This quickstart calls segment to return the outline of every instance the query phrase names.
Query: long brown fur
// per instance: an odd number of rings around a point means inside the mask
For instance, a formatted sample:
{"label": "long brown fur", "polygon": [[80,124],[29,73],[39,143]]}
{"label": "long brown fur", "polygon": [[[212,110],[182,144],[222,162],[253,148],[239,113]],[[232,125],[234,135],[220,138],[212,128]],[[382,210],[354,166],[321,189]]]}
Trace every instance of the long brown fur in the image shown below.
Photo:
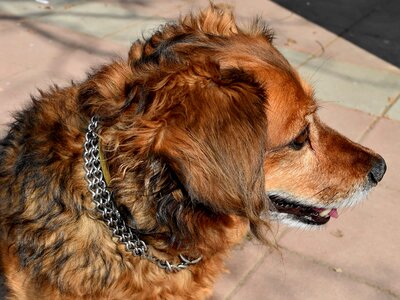
{"label": "long brown fur", "polygon": [[[33,100],[29,107],[16,115],[16,119],[0,146],[0,204],[1,258],[11,299],[202,299],[210,295],[215,278],[223,269],[223,260],[231,247],[241,241],[249,228],[256,237],[265,242],[270,222],[263,217],[270,206],[266,191],[281,189],[305,196],[324,188],[313,183],[313,176],[319,170],[318,176],[328,182],[337,180],[331,171],[332,159],[321,158],[322,164],[317,166],[308,158],[285,148],[309,119],[311,135],[322,152],[338,153],[346,151],[347,161],[334,158],[340,170],[348,169],[347,162],[359,159],[357,167],[349,173],[346,183],[341,182],[330,197],[321,192],[320,200],[337,198],[341,190],[347,194],[368,172],[376,155],[325,127],[315,116],[316,107],[311,91],[273,45],[270,31],[258,20],[247,31],[238,27],[230,10],[212,5],[209,9],[166,25],[147,40],[132,44],[128,60],[118,60],[95,71],[83,82],[64,88],[54,87]],[[90,117],[99,116],[101,144],[112,179],[109,187],[125,220],[149,246],[152,254],[175,262],[178,254],[203,258],[201,262],[181,272],[169,274],[147,260],[133,256],[114,238],[96,210],[85,180],[83,153],[84,136]],[[289,169],[295,165],[295,171],[301,175],[302,183],[294,184]]]}

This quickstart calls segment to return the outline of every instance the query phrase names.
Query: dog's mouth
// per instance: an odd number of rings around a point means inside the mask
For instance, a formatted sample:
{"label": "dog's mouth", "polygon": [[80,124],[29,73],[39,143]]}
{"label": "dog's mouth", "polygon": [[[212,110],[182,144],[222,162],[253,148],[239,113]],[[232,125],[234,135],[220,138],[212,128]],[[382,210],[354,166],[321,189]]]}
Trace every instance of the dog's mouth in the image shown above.
{"label": "dog's mouth", "polygon": [[336,208],[320,207],[313,206],[302,203],[296,202],[294,200],[273,194],[268,196],[271,201],[273,206],[274,207],[270,208],[271,216],[278,221],[286,224],[292,226],[298,227],[302,225],[315,226],[320,226],[325,224],[329,221],[331,217],[336,218],[338,217],[338,213]]}

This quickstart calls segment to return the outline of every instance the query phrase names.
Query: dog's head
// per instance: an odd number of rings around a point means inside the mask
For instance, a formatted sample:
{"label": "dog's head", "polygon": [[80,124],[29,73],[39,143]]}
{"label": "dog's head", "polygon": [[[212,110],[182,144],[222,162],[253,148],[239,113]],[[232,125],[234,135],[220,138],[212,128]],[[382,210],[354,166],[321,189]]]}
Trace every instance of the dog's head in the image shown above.
{"label": "dog's head", "polygon": [[337,208],[354,204],[382,179],[386,167],[382,158],[373,152],[349,140],[322,123],[317,116],[317,105],[311,89],[272,44],[271,32],[258,20],[247,30],[239,28],[229,10],[213,6],[197,16],[188,16],[178,23],[168,24],[146,41],[138,41],[130,48],[129,65],[118,63],[103,69],[82,86],[79,95],[83,110],[88,116],[99,115],[103,124],[102,137],[113,180],[111,184],[121,205],[127,207],[141,227],[150,232],[162,227],[173,233],[171,239],[181,241],[202,233],[201,227],[220,222],[230,223],[224,216],[236,215],[249,220],[254,233],[261,238],[262,227],[268,226],[263,214],[293,225],[322,225],[335,215]]}
{"label": "dog's head", "polygon": [[284,95],[281,90],[270,91],[270,96],[275,95],[275,101],[269,101],[268,120],[268,127],[269,147],[265,162],[266,182],[266,190],[275,209],[270,212],[274,218],[286,224],[304,228],[317,227],[328,222],[331,217],[338,217],[337,209],[355,205],[365,197],[370,189],[376,185],[383,177],[386,170],[385,161],[378,155],[372,151],[348,139],[324,124],[317,116],[317,107],[313,98],[311,88],[297,77],[295,81],[283,77],[282,84],[287,87],[290,92]]}

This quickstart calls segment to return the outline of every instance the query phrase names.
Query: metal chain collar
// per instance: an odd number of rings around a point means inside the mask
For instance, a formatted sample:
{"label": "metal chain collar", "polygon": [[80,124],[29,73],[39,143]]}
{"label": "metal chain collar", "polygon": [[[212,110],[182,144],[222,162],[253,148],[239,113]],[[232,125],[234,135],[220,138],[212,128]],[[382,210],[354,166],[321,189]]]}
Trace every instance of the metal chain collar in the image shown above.
{"label": "metal chain collar", "polygon": [[144,241],[140,239],[137,235],[133,233],[133,229],[125,223],[114,203],[112,193],[108,190],[101,167],[100,158],[99,138],[96,132],[99,122],[97,117],[92,117],[87,129],[84,146],[84,158],[86,175],[86,179],[88,183],[88,188],[92,195],[95,205],[110,229],[114,237],[118,238],[119,242],[123,243],[127,251],[132,253],[134,256],[138,256],[146,259],[168,272],[177,272],[186,268],[191,265],[198,263],[202,259],[201,255],[198,259],[191,260],[185,257],[181,253],[179,256],[180,262],[176,264],[170,262],[156,257],[149,253],[148,247]]}

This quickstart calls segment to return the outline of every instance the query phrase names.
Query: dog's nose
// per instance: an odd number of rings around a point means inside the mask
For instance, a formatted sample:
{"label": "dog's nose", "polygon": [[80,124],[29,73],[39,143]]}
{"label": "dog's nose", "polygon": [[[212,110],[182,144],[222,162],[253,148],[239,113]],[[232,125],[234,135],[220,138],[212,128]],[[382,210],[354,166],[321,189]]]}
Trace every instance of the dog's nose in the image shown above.
{"label": "dog's nose", "polygon": [[370,181],[376,184],[381,181],[386,171],[387,167],[385,161],[382,157],[378,157],[380,158],[376,159],[368,175]]}

